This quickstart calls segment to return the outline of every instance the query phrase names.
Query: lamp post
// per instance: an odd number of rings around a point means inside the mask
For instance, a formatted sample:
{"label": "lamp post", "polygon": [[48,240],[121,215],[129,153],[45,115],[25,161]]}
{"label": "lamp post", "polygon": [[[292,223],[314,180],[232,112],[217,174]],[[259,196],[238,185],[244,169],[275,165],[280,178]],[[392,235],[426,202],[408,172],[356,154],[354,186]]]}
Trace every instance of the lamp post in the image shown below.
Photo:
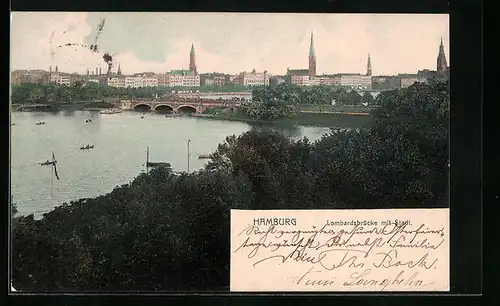
{"label": "lamp post", "polygon": [[191,140],[188,139],[187,144],[187,170],[188,174],[190,170],[190,144]]}

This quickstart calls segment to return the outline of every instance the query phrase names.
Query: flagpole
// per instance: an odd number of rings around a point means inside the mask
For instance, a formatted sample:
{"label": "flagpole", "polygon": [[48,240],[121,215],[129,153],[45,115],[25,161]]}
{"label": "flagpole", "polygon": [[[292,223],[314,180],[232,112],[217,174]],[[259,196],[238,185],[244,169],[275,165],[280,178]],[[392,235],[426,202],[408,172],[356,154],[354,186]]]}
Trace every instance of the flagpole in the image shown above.
{"label": "flagpole", "polygon": [[54,160],[52,161],[53,163],[52,162],[51,173],[51,198],[53,198],[53,183],[54,171],[55,163],[54,165]]}

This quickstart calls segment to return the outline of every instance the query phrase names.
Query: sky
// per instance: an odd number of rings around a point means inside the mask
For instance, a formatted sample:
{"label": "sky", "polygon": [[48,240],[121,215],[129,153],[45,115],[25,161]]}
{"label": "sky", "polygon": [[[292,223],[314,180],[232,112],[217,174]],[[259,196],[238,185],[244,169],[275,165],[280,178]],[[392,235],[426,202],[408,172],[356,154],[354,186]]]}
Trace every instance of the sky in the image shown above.
{"label": "sky", "polygon": [[[60,71],[83,73],[98,66],[104,71],[108,68],[101,56],[105,53],[112,54],[115,72],[119,63],[123,74],[142,72],[164,73],[171,70],[188,69],[191,44],[195,47],[197,68],[199,73],[215,72],[236,73],[255,70],[261,72],[265,70],[272,74],[283,75],[287,69],[303,69],[308,67],[310,35],[314,33],[317,74],[350,73],[365,73],[368,53],[371,57],[373,75],[392,75],[400,73],[415,73],[423,68],[435,70],[441,36],[449,65],[450,60],[449,45],[449,16],[445,14],[315,14],[213,13],[79,12],[12,12],[11,17],[11,69],[48,69],[57,65]],[[97,41],[100,54],[85,47]],[[105,23],[102,32],[97,36],[99,23],[104,17]],[[58,47],[67,43],[75,43],[83,46]]]}

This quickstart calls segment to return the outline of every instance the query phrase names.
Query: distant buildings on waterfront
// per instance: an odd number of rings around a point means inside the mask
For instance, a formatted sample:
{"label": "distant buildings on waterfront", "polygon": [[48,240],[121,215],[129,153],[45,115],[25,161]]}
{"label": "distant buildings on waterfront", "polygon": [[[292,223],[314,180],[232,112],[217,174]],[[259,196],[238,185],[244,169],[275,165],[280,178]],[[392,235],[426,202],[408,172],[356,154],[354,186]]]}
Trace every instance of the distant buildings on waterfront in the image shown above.
{"label": "distant buildings on waterfront", "polygon": [[196,55],[193,43],[189,53],[189,69],[174,70],[158,74],[150,72],[138,73],[127,75],[122,74],[120,64],[116,73],[112,72],[103,74],[101,68],[87,69],[86,75],[59,72],[56,65],[54,72],[51,66],[48,72],[43,70],[16,70],[11,72],[11,84],[36,83],[53,83],[61,85],[70,86],[79,82],[83,85],[87,83],[95,83],[117,88],[164,87],[189,87],[237,85],[248,87],[259,86],[276,86],[284,82],[301,86],[332,85],[345,86],[360,90],[387,90],[407,87],[417,82],[426,82],[430,79],[449,79],[449,68],[447,62],[442,39],[439,48],[436,70],[421,69],[415,74],[401,74],[389,76],[377,75],[373,76],[371,57],[368,53],[366,74],[352,73],[341,73],[317,75],[316,70],[316,58],[313,33],[311,33],[307,69],[293,69],[287,68],[285,75],[271,75],[266,71],[258,72],[254,69],[250,72],[242,72],[238,74],[212,73],[199,74],[196,63]]}

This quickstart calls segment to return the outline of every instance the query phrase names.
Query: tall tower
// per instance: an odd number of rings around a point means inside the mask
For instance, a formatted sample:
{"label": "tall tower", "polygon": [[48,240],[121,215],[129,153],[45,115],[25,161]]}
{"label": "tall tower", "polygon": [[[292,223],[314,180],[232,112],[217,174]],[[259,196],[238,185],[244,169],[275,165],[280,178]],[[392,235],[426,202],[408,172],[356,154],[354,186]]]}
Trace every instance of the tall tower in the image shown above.
{"label": "tall tower", "polygon": [[441,36],[441,41],[439,49],[439,53],[437,59],[437,73],[441,75],[444,75],[447,71],[447,67],[448,67],[446,58],[444,50],[443,40]]}
{"label": "tall tower", "polygon": [[118,66],[117,76],[118,74],[119,76],[122,75],[120,63]]}
{"label": "tall tower", "polygon": [[313,37],[313,33],[311,33],[310,45],[309,60],[309,76],[312,77],[316,76],[316,61],[314,47]]}
{"label": "tall tower", "polygon": [[368,76],[372,76],[372,72],[371,59],[370,54],[368,54],[367,70],[367,71],[366,75]]}
{"label": "tall tower", "polygon": [[197,71],[195,59],[195,52],[194,45],[193,43],[191,48],[190,55],[190,59],[189,70],[193,72],[195,73],[193,74],[197,74]]}

